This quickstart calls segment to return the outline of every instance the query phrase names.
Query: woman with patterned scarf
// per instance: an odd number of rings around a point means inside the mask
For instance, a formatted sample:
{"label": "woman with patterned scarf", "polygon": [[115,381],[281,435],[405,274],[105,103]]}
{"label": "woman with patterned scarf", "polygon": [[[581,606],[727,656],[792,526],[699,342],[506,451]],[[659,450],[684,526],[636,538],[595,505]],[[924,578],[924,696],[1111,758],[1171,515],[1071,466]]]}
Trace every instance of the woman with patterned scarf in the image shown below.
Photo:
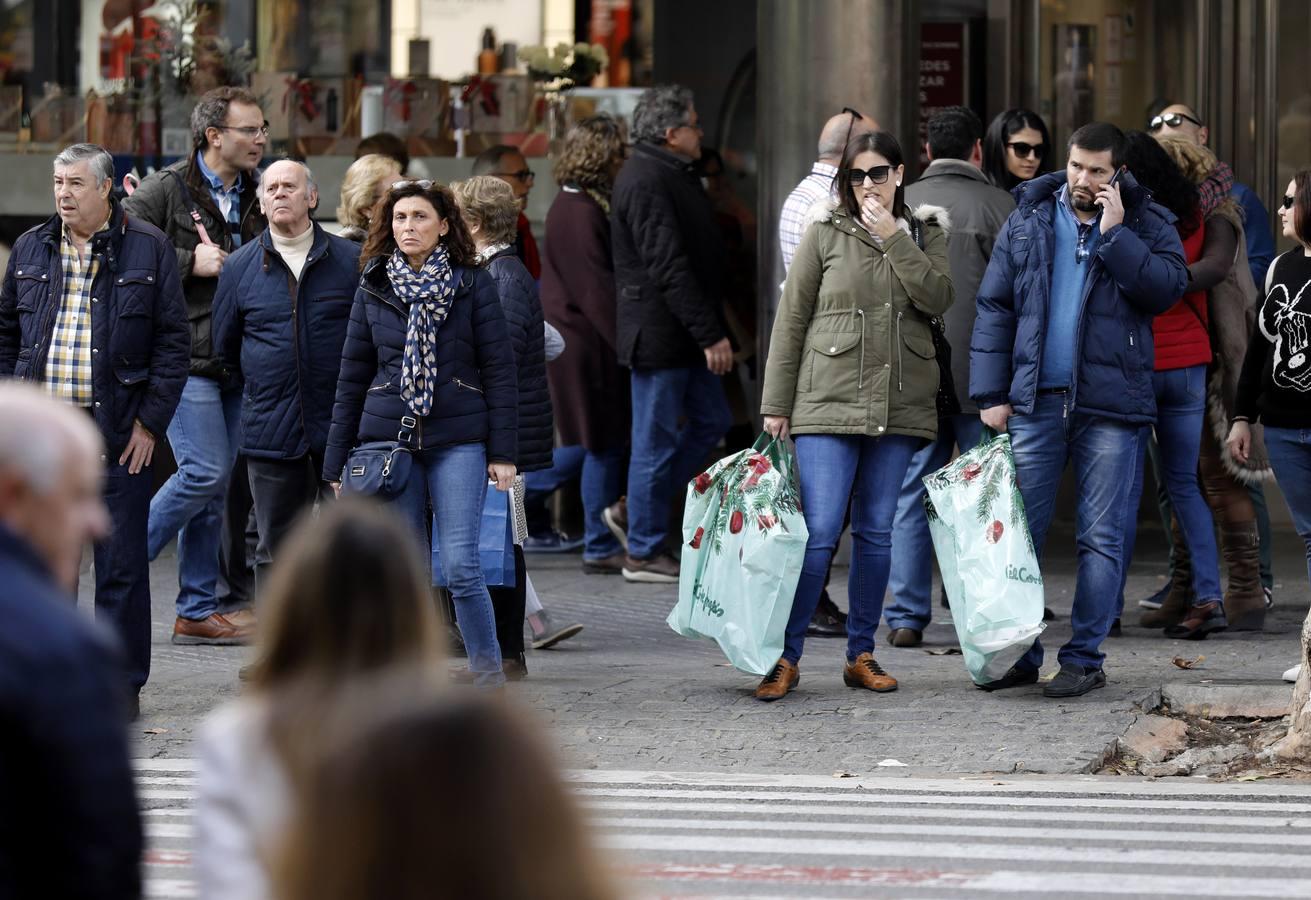
{"label": "woman with patterned scarf", "polygon": [[487,272],[477,265],[475,247],[450,190],[427,180],[395,182],[372,220],[361,254],[362,277],[356,293],[341,366],[324,472],[340,473],[352,448],[364,442],[400,440],[413,450],[413,464],[408,485],[391,503],[406,517],[423,546],[428,547],[429,505],[436,516],[431,540],[437,543],[475,683],[491,687],[504,682],[493,611],[478,555],[481,516],[489,478],[500,491],[508,491],[516,474],[518,393],[515,362],[496,288]]}

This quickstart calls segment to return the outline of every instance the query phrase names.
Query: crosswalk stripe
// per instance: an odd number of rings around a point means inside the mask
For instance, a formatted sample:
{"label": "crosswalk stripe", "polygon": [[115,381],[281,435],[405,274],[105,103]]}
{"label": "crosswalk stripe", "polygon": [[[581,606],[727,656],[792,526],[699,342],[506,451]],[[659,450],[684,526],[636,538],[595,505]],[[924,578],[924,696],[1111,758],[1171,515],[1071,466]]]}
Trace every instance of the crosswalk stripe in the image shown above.
{"label": "crosswalk stripe", "polygon": [[130,760],[133,768],[139,771],[144,770],[150,770],[164,772],[194,772],[198,770],[199,762],[196,758],[161,758],[142,758]]}

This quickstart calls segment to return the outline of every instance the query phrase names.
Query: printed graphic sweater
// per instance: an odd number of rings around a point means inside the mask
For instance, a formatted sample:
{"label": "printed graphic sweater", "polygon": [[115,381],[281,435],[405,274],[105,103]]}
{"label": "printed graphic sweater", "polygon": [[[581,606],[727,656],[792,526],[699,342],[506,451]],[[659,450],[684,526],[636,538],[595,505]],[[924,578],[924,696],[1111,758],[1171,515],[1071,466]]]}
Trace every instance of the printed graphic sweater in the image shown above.
{"label": "printed graphic sweater", "polygon": [[1311,258],[1299,249],[1282,254],[1274,263],[1269,277],[1266,297],[1261,306],[1245,358],[1237,388],[1235,418],[1263,422],[1268,427],[1302,429],[1311,428],[1311,289]]}

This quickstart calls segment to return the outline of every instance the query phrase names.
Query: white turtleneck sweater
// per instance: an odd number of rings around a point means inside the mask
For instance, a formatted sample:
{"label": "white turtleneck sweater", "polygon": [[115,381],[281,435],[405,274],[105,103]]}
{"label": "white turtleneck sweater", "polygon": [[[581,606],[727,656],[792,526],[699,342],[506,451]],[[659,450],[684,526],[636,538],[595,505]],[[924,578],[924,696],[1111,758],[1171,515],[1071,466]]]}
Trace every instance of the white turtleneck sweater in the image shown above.
{"label": "white turtleneck sweater", "polygon": [[290,269],[295,278],[299,281],[307,256],[311,249],[314,235],[313,222],[304,233],[292,238],[283,238],[275,230],[270,230],[274,247]]}

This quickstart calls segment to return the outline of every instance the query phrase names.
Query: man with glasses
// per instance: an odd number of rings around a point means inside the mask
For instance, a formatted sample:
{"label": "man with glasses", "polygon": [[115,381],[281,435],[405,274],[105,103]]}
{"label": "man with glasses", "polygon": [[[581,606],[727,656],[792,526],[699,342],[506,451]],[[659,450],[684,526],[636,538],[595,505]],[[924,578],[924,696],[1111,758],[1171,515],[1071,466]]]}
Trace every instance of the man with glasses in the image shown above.
{"label": "man with glasses", "polygon": [[180,644],[231,644],[248,642],[254,629],[250,612],[222,612],[218,584],[220,575],[219,552],[225,513],[225,494],[231,474],[235,501],[227,512],[230,531],[236,531],[224,576],[235,595],[246,582],[244,537],[250,506],[244,466],[233,469],[240,438],[240,389],[223,363],[212,338],[212,306],[219,275],[231,252],[259,235],[267,225],[258,205],[256,170],[262,158],[269,131],[256,97],[242,88],[220,87],[205,94],[192,113],[193,154],[147,177],[124,204],[128,212],[160,228],[173,244],[182,278],[191,335],[190,374],[167,435],[179,469],[155,495],[150,505],[148,553],[153,560],[175,536],[178,542],[179,591],[173,641]]}
{"label": "man with glasses", "polygon": [[[1156,413],[1153,385],[1152,320],[1182,297],[1189,276],[1174,218],[1122,167],[1129,143],[1118,127],[1094,122],[1077,130],[1070,139],[1066,171],[1041,176],[1017,188],[1017,208],[1000,232],[976,296],[977,315],[970,348],[970,398],[978,405],[983,425],[1010,434],[1018,482],[1034,546],[1041,559],[1063,471],[1072,466],[1078,487],[1076,514],[1077,573],[1071,620],[1072,638],[1059,650],[1060,672],[1042,690],[1048,698],[1071,698],[1106,685],[1101,648],[1117,616],[1128,519],[1136,514],[1135,471]],[[1037,683],[1044,654],[1037,642],[1003,677],[980,687],[993,691]]]}
{"label": "man with glasses", "polygon": [[827,200],[832,194],[838,167],[847,142],[852,138],[878,129],[878,122],[846,106],[842,112],[828,119],[821,130],[817,148],[817,157],[810,172],[789,194],[781,210],[779,228],[779,241],[785,273],[791,264],[793,256],[804,232],[807,213],[816,202]]}
{"label": "man with glasses", "polygon": [[484,151],[475,158],[472,169],[472,175],[489,175],[497,177],[506,182],[513,190],[520,209],[518,220],[515,252],[535,280],[541,280],[541,265],[539,251],[528,219],[525,213],[528,197],[534,184],[535,174],[529,167],[526,159],[518,148],[508,145],[496,145]]}

